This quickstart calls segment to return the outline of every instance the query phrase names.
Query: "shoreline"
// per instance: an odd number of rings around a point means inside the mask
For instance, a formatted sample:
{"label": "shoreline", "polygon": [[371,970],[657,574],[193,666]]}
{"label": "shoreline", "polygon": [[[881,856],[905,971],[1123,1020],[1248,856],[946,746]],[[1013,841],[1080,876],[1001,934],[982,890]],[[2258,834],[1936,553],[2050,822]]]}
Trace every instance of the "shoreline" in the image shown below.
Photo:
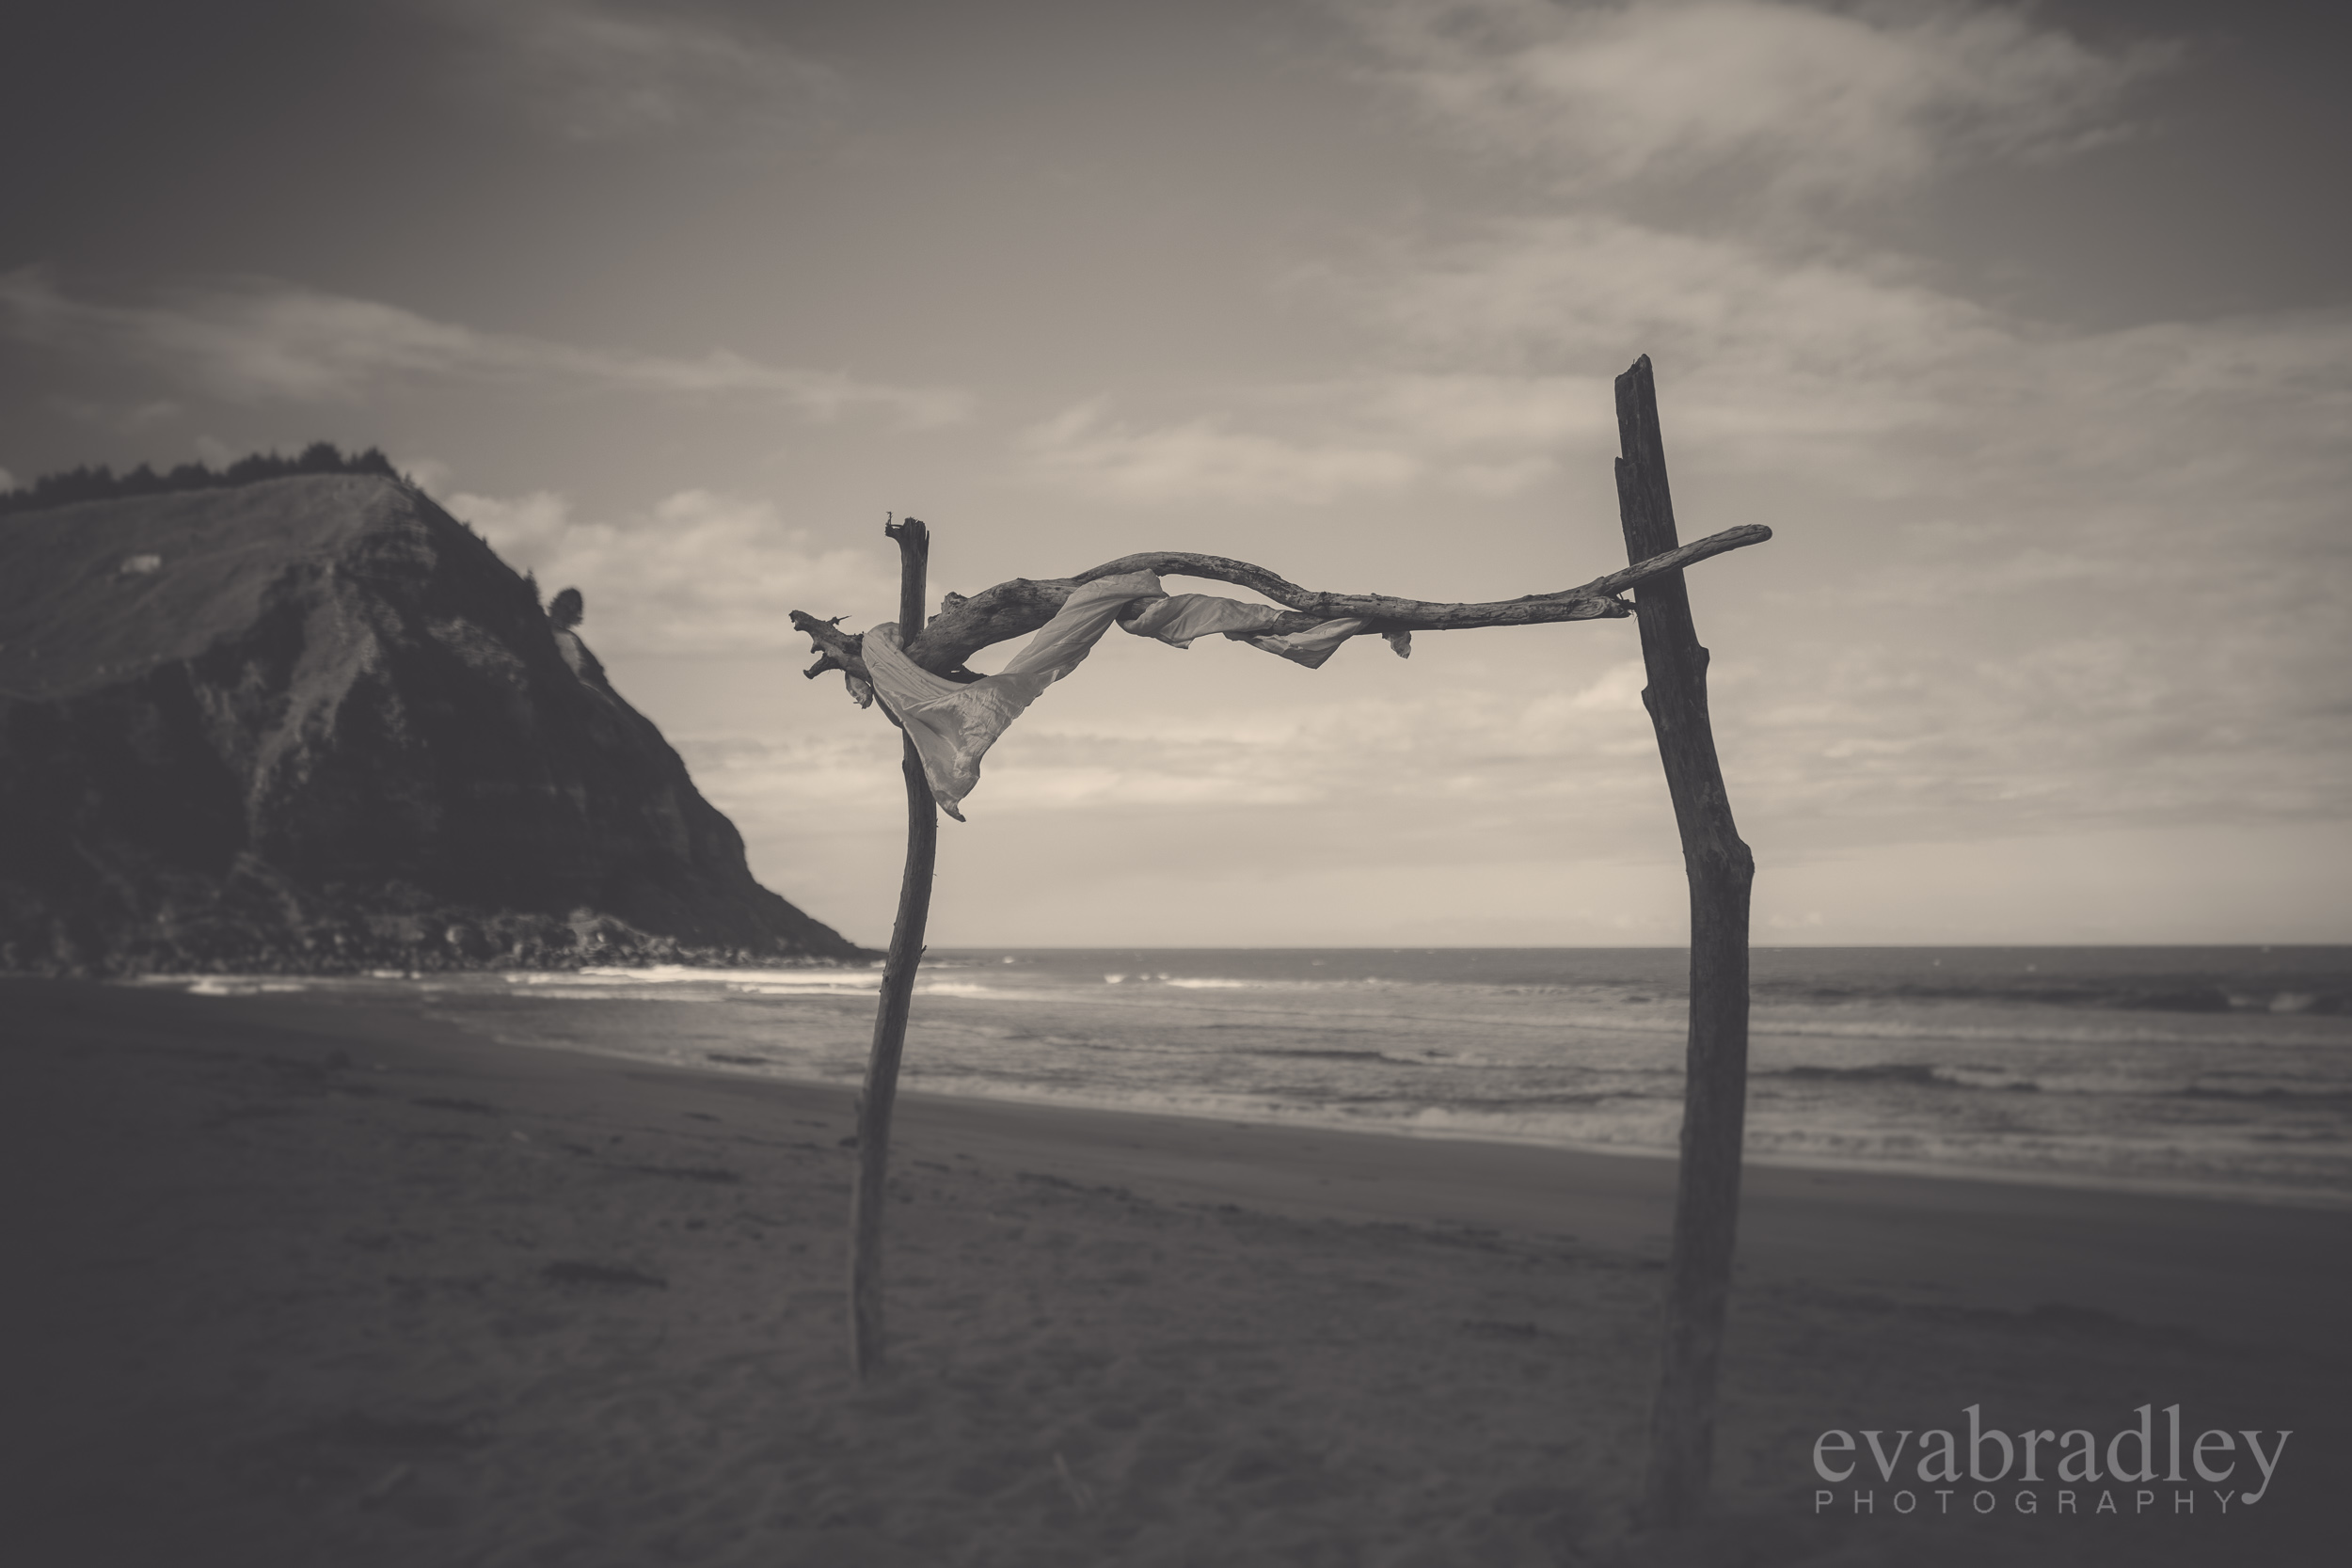
{"label": "shoreline", "polygon": [[[2161,1303],[2153,1324],[2332,1349],[2340,1323],[2352,1316],[2352,1210],[2204,1193],[2178,1194],[1963,1173],[1846,1168],[1747,1161],[1743,1168],[1739,1275],[1807,1279],[1969,1309],[2022,1312],[2049,1303],[2139,1321]],[[893,1164],[939,1149],[1048,1167],[1067,1179],[1131,1184],[1169,1201],[1226,1203],[1318,1220],[1474,1226],[1532,1237],[1553,1235],[1663,1260],[1677,1163],[1665,1154],[1382,1132],[900,1089]],[[659,1062],[586,1046],[505,1042],[462,1027],[461,1053],[611,1064],[629,1083],[675,1078],[680,1091],[743,1096],[789,1115],[819,1107],[847,1118],[854,1085],[727,1071],[719,1065]],[[297,992],[199,999],[199,1007],[254,1002],[329,1031],[353,1018],[401,1019],[400,1044],[426,1022],[423,997],[303,1005]],[[1945,1227],[1922,1227],[1920,1215],[1943,1216]],[[2193,1227],[2200,1239],[2185,1250],[2180,1233]]]}
{"label": "shoreline", "polygon": [[[1742,1160],[1746,1171],[1774,1170],[1830,1176],[1960,1181],[2164,1199],[2185,1199],[2352,1215],[2352,1192],[2166,1177],[2138,1178],[2051,1170],[1916,1162],[1853,1160],[1749,1152]],[[1675,1164],[1676,1150],[1498,1132],[1483,1134],[1453,1129],[1422,1131],[1403,1122],[1359,1126],[1313,1120],[1304,1116],[1254,1116],[1225,1110],[1151,1106],[1100,1100],[910,1087],[902,1077],[899,1098],[920,1097],[956,1103],[1022,1106],[1083,1115],[1141,1117],[1348,1135],[1412,1143],[1546,1149],[1578,1156]],[[832,1081],[732,1068],[723,1063],[663,1060],[579,1041],[539,1043],[501,1040],[484,1033],[474,1037],[501,1049],[546,1050],[711,1076],[848,1092],[856,1085],[851,1080]]]}
{"label": "shoreline", "polygon": [[[894,1372],[864,1391],[849,1382],[842,1323],[850,1091],[482,1039],[429,1020],[414,1001],[329,1006],[291,994],[198,999],[161,990],[4,982],[7,1144],[28,1176],[8,1185],[30,1287],[22,1478],[51,1561],[898,1564],[1650,1562],[2328,1562],[2334,1472],[2352,1453],[2340,1326],[2352,1307],[2352,1223],[2331,1212],[1921,1178],[1751,1170],[1718,1437],[1718,1527],[1671,1548],[1630,1535],[1674,1166],[1662,1160],[905,1094],[894,1136],[886,1289]],[[1992,1423],[2119,1429],[2150,1399],[2201,1424],[2296,1432],[2271,1497],[2244,1519],[1834,1518],[1812,1513],[1811,1438],[1827,1428],[1955,1426],[1974,1402]]]}
{"label": "shoreline", "polygon": [[[1783,1031],[1758,1018],[1746,1167],[1878,1178],[1919,1177],[2341,1212],[2352,1211],[2352,1189],[2336,1143],[2305,1143],[2296,1083],[2243,1094],[2232,1071],[2220,1069],[2210,1090],[2191,1052],[2223,1050],[2220,1040],[2165,1039],[2177,1066],[2153,1068],[2139,1103],[2083,1112],[2073,1078],[2087,1070],[2048,1050],[2057,1037],[2008,1029],[1994,1042],[1979,1025],[1923,1033],[1911,1026],[1854,1053],[1836,1041],[1878,1039],[1878,1026],[1813,1022]],[[1605,1115],[1547,1115],[1541,1093],[1527,1115],[1504,1102],[1473,1098],[1458,1106],[1446,1086],[1420,1104],[1421,1088],[1399,1082],[1381,1090],[1379,1105],[1358,1106],[1338,1082],[1261,1096],[1192,1076],[1128,1083],[1117,1069],[1106,1082],[1051,1070],[1025,1058],[1006,1072],[972,1052],[969,1037],[1009,1018],[1014,1029],[1092,1027],[1086,988],[997,999],[946,983],[927,1022],[944,1030],[942,1053],[914,1050],[904,1089],[986,1101],[1370,1133],[1389,1138],[1522,1145],[1629,1158],[1671,1160],[1677,1109],[1638,1083],[1630,1100],[1604,1092]],[[499,996],[540,995],[537,987],[575,978],[594,988],[576,998],[568,991],[548,1015],[561,1049],[611,1053],[629,1061],[683,1060],[640,1020],[603,1029],[563,1015],[593,995],[631,1012],[639,1004],[672,998],[640,984],[667,979],[723,981],[719,972],[586,970],[578,974],[511,974],[486,988],[457,976],[405,985],[385,980],[314,986],[323,1000],[342,994],[370,1006],[392,990],[441,996],[455,1022],[526,1044],[536,1027],[519,1017],[512,1026],[469,1015],[500,1010]],[[750,1056],[715,1058],[759,1068],[758,1073],[853,1085],[863,1074],[865,1025],[856,997],[826,991],[763,1023],[738,1005],[723,1015],[736,1020]],[[1809,1080],[1901,1078],[1932,1069],[1934,1102],[1903,1103],[1912,1087],[1861,1089],[1880,1102],[1848,1108],[1849,1121],[1817,1127],[1788,1107],[1818,1092]],[[301,979],[223,976],[144,980],[137,987],[221,996],[305,985]],[[1679,1069],[1678,1051],[1667,1052],[1664,1026],[1576,1021],[1608,1053],[1608,1031],[1632,1029],[1660,1068]],[[2171,1132],[2175,1096],[2201,1119],[2215,1119],[2220,1148]],[[1120,1030],[1150,1013],[1127,1002],[1104,1002],[1103,1027]],[[2274,1061],[2282,1049],[2305,1050],[2326,1041],[2236,1041]],[[1988,1051],[2013,1081],[1979,1083]],[[2021,1102],[1984,1090],[2048,1087],[2053,1091]],[[1030,1004],[1067,1015],[1052,1023],[1026,1022]],[[754,1037],[771,1027],[789,1045],[772,1053]],[[2119,1117],[2117,1140],[2105,1148],[2099,1117]],[[2254,1109],[2207,1108],[2206,1100],[2264,1101]],[[824,1049],[813,1056],[801,1036],[810,1026],[821,1032]],[[1171,1019],[1192,1016],[1188,1005],[1171,999]],[[628,995],[603,997],[605,985],[620,986]],[[1347,1028],[1344,1016],[1324,1021],[1325,1028]],[[1989,1116],[1993,1132],[1980,1136],[1975,1124]]]}
{"label": "shoreline", "polygon": [[[2058,1179],[2028,1173],[1805,1163],[1751,1156],[1743,1162],[1739,1271],[1843,1279],[1851,1285],[1992,1310],[2030,1310],[2038,1278],[2063,1305],[2137,1318],[2152,1299],[2186,1309],[2177,1326],[2206,1331],[2260,1322],[2259,1338],[2287,1329],[2307,1348],[2334,1344],[2327,1292],[2314,1292],[2313,1255],[2343,1261],[2320,1273],[2352,1319],[2352,1203],[2294,1200],[2285,1195]],[[1553,1233],[1663,1259],[1678,1161],[1666,1151],[1337,1127],[1312,1123],[900,1088],[897,1103],[893,1164],[908,1152],[910,1133],[1007,1161],[1043,1162],[1104,1181],[1121,1177],[1184,1201],[1236,1202],[1325,1220],[1476,1225],[1533,1236]],[[612,1063],[630,1080],[673,1073],[688,1085],[748,1085],[790,1109],[837,1105],[846,1119],[857,1085],[730,1071],[722,1064],[659,1061],[582,1043],[505,1041],[458,1023],[469,1048]],[[2176,1229],[2188,1223],[2209,1230],[2233,1265],[2164,1289]],[[1553,1227],[1530,1192],[1551,1192],[1576,1206],[1574,1228]],[[2066,1231],[2106,1232],[2113,1243],[2084,1270]],[[1969,1217],[1958,1233],[1921,1231],[1919,1213]],[[414,1017],[428,1000],[392,997],[378,1011]],[[318,1008],[322,1027],[358,1010],[342,998]],[[262,992],[254,1000],[293,1004],[300,992]]]}

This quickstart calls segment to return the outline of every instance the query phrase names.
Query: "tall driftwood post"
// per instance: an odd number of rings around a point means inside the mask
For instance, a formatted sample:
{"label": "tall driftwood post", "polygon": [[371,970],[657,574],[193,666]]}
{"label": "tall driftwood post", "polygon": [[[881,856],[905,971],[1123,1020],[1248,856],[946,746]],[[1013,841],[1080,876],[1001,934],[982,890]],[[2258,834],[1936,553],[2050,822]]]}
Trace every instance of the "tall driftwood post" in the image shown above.
{"label": "tall driftwood post", "polygon": [[[1687,1082],[1674,1226],[1667,1276],[1660,1373],[1641,1514],[1653,1527],[1670,1528],[1694,1517],[1705,1502],[1711,1465],[1721,1350],[1730,1291],[1739,1204],[1746,1086],[1749,909],[1754,859],[1735,828],[1712,737],[1706,687],[1708,652],[1697,640],[1681,571],[1650,578],[1634,590],[1647,683],[1643,699],[1652,718],[1684,851],[1691,909]],[[1622,526],[1630,562],[1645,561],[1677,546],[1651,363],[1645,355],[1614,382],[1622,453],[1615,466]]]}
{"label": "tall driftwood post", "polygon": [[[921,957],[933,879],[937,822],[934,800],[912,737],[902,733],[902,768],[908,804],[908,840],[901,891],[882,984],[867,1074],[857,1108],[857,1169],[852,1196],[849,1296],[851,1346],[856,1375],[861,1384],[884,1364],[882,1237],[891,1120],[914,982]],[[910,518],[885,528],[901,551],[901,590],[898,624],[902,640],[911,644],[923,629],[929,536],[925,523]]]}

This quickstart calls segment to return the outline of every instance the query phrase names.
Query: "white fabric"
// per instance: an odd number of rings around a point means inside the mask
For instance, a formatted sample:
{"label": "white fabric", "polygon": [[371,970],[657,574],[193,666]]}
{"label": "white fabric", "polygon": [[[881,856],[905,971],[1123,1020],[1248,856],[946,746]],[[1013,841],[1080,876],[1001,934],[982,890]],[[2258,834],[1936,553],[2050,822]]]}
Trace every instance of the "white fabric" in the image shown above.
{"label": "white fabric", "polygon": [[[1077,668],[1125,606],[1139,600],[1154,601],[1121,622],[1126,630],[1183,648],[1200,636],[1269,626],[1285,611],[1201,594],[1167,595],[1154,573],[1139,572],[1106,578],[1081,586],[1001,673],[961,685],[934,674],[906,658],[898,625],[883,622],[864,633],[863,657],[876,694],[913,739],[938,804],[954,819],[964,820],[958,804],[977,785],[982,757],[994,741],[1046,688]],[[1248,635],[1250,643],[1311,668],[1319,667],[1344,640],[1365,630],[1365,621],[1343,618],[1291,635]],[[1408,651],[1397,635],[1389,640],[1401,655]],[[862,696],[852,676],[851,696]]]}
{"label": "white fabric", "polygon": [[1143,573],[1108,578],[1082,586],[1000,673],[968,684],[954,683],[922,669],[904,657],[896,623],[882,623],[865,633],[864,658],[877,692],[913,738],[938,802],[953,818],[963,820],[957,804],[977,784],[981,758],[996,737],[1051,684],[1066,675],[1084,659],[1125,603],[1159,592],[1156,576]]}
{"label": "white fabric", "polygon": [[1247,639],[1252,645],[1311,669],[1319,669],[1344,641],[1366,630],[1368,623],[1359,619],[1343,619],[1324,623],[1298,633],[1276,636],[1257,636]]}
{"label": "white fabric", "polygon": [[1152,638],[1182,649],[1202,636],[1233,632],[1254,632],[1273,624],[1286,612],[1273,606],[1255,605],[1198,594],[1162,594],[1120,619],[1122,628],[1134,634]]}
{"label": "white fabric", "polygon": [[[1163,596],[1140,611],[1121,617],[1122,629],[1184,648],[1204,635],[1249,633],[1277,623],[1287,611],[1272,606],[1252,605],[1210,595],[1189,594]],[[1343,641],[1366,629],[1367,623],[1355,618],[1325,622],[1303,632],[1284,635],[1252,635],[1243,638],[1250,644],[1310,668],[1319,668]]]}

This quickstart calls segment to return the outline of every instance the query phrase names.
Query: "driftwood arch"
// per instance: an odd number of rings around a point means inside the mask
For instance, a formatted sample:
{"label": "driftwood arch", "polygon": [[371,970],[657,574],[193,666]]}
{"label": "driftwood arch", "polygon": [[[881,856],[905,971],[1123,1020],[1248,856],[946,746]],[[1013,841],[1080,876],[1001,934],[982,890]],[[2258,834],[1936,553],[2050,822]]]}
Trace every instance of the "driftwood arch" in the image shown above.
{"label": "driftwood arch", "polygon": [[[1131,571],[1209,578],[1254,590],[1288,611],[1262,632],[1295,633],[1331,620],[1360,619],[1371,635],[1637,617],[1648,682],[1642,698],[1652,719],[1685,855],[1692,915],[1686,1096],[1657,1389],[1640,1515],[1657,1528],[1683,1524],[1703,1507],[1711,1465],[1718,1376],[1736,1237],[1745,1101],[1751,852],[1736,832],[1712,739],[1705,681],[1708,651],[1696,641],[1682,568],[1772,536],[1769,528],[1746,524],[1683,546],[1677,539],[1650,362],[1645,355],[1614,382],[1622,451],[1615,464],[1621,522],[1630,565],[1575,588],[1484,604],[1446,603],[1305,589],[1250,562],[1184,552],[1136,553],[1060,579],[1012,579],[970,596],[947,594],[937,616],[925,617],[929,529],[914,518],[887,527],[902,556],[899,622],[907,659],[951,682],[981,679],[964,662],[982,648],[1041,629],[1085,583]],[[853,1186],[849,1299],[852,1360],[862,1382],[884,1365],[882,1230],[892,1111],[915,974],[923,949],[936,844],[937,804],[912,736],[901,737],[910,822],[905,874],[882,980],[869,1069],[858,1104],[858,1173]],[[790,625],[810,636],[818,657],[805,675],[838,671],[866,680],[861,635],[796,610]]]}

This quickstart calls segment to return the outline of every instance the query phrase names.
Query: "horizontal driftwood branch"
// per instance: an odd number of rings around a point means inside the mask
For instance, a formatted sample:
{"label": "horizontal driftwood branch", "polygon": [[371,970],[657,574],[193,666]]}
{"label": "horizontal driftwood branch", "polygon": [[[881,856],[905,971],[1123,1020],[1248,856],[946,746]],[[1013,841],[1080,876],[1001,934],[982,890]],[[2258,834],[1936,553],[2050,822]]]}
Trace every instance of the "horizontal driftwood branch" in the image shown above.
{"label": "horizontal driftwood branch", "polygon": [[[1488,603],[1440,603],[1366,594],[1324,593],[1302,588],[1256,564],[1222,557],[1178,552],[1149,552],[1126,556],[1063,579],[1011,579],[967,598],[951,595],[906,651],[913,662],[943,676],[970,678],[963,663],[982,648],[1036,631],[1046,624],[1078,587],[1104,577],[1134,572],[1212,579],[1251,589],[1290,611],[1265,631],[1293,633],[1333,619],[1354,618],[1367,621],[1367,633],[1468,629],[1629,616],[1634,606],[1615,596],[1644,580],[1772,536],[1764,525],[1743,525],[1683,546],[1573,589]],[[838,668],[864,678],[860,634],[843,632],[831,621],[794,610],[790,625],[810,636],[819,657],[806,673],[811,676]]]}

